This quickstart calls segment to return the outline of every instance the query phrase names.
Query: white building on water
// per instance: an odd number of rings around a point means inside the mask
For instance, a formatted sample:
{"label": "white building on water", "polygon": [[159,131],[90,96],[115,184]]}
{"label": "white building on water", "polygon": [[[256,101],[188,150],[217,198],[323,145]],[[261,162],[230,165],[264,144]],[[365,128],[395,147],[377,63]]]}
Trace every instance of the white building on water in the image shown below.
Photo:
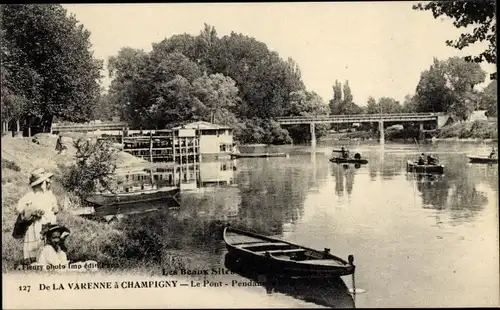
{"label": "white building on water", "polygon": [[199,138],[199,154],[204,157],[223,158],[229,157],[229,153],[231,153],[233,145],[233,130],[230,126],[215,124],[203,121],[198,121],[173,128],[173,130],[186,129],[194,129]]}

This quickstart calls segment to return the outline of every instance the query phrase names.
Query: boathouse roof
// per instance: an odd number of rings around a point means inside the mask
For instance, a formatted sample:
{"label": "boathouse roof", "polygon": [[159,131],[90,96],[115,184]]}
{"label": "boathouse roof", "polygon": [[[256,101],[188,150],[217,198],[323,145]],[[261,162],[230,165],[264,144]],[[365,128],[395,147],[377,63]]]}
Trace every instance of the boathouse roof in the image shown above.
{"label": "boathouse roof", "polygon": [[196,121],[198,122],[194,122],[175,127],[172,129],[176,130],[184,128],[185,129],[211,129],[215,130],[220,129],[232,129],[232,127],[225,125],[215,124],[204,121]]}

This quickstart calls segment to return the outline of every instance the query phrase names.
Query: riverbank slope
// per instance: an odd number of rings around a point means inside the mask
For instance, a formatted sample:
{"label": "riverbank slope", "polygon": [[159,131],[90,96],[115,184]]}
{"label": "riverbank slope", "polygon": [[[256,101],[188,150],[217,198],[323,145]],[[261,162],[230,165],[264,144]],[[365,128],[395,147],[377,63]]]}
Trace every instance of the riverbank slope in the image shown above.
{"label": "riverbank slope", "polygon": [[[15,239],[11,236],[16,217],[15,210],[17,202],[29,189],[28,181],[31,171],[36,168],[41,167],[46,169],[54,174],[53,190],[57,198],[61,211],[58,215],[58,221],[68,227],[71,231],[71,235],[66,242],[72,257],[83,259],[92,259],[100,262],[115,261],[119,254],[113,251],[113,244],[122,237],[123,233],[118,230],[112,225],[89,220],[74,214],[74,210],[79,207],[77,199],[63,189],[60,181],[62,177],[60,166],[73,164],[76,151],[70,144],[66,154],[57,154],[55,147],[57,136],[46,136],[39,139],[39,144],[33,143],[30,138],[15,138],[8,136],[3,136],[1,141],[2,171],[2,244],[3,248],[2,259],[2,271],[12,270],[15,263],[22,259],[22,240]],[[125,168],[144,161],[119,151],[117,162],[119,168]]]}

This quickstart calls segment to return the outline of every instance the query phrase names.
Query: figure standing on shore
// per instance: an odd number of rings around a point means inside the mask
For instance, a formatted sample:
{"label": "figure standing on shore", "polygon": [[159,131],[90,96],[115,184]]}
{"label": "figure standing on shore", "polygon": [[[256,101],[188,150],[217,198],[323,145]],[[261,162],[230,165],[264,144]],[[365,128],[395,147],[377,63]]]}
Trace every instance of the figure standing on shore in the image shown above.
{"label": "figure standing on shore", "polygon": [[45,171],[42,167],[33,171],[29,180],[31,188],[32,189],[19,200],[16,210],[21,219],[29,223],[29,225],[24,236],[23,254],[25,263],[29,264],[37,260],[39,254],[43,243],[41,231],[44,224],[56,224],[56,215],[58,211],[57,199],[50,189],[53,174]]}

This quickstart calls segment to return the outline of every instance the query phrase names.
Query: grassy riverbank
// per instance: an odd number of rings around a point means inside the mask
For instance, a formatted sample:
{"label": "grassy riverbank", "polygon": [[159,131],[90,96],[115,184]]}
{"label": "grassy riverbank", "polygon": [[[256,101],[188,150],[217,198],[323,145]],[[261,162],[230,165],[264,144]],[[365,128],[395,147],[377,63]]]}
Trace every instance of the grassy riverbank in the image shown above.
{"label": "grassy riverbank", "polygon": [[470,140],[468,139],[488,140],[490,139],[494,141],[498,139],[498,128],[497,122],[492,122],[481,120],[477,120],[472,122],[463,122],[457,123],[441,128],[437,134],[436,138],[441,139],[463,139]]}
{"label": "grassy riverbank", "polygon": [[[147,264],[140,261],[148,254],[137,255],[139,245],[137,242],[142,236],[126,230],[118,224],[110,224],[89,220],[74,214],[75,210],[80,207],[78,199],[63,189],[60,181],[62,177],[61,166],[70,165],[74,162],[75,149],[70,145],[67,154],[62,155],[55,152],[55,145],[57,137],[49,136],[40,139],[40,144],[36,144],[25,138],[14,138],[5,135],[2,139],[2,206],[3,210],[2,227],[2,271],[12,270],[15,263],[22,259],[22,241],[12,238],[12,231],[16,217],[15,210],[17,202],[21,196],[29,190],[28,180],[30,172],[35,168],[42,167],[54,173],[53,191],[57,196],[61,211],[58,215],[58,221],[68,227],[71,231],[71,236],[67,239],[68,253],[69,258],[75,260],[84,260],[91,259],[108,266],[125,267],[132,267],[131,262],[137,266]],[[118,166],[122,168],[130,166],[142,161],[130,155],[121,153],[118,157]],[[132,254],[138,259],[128,259]],[[163,258],[169,253],[162,253]]]}

